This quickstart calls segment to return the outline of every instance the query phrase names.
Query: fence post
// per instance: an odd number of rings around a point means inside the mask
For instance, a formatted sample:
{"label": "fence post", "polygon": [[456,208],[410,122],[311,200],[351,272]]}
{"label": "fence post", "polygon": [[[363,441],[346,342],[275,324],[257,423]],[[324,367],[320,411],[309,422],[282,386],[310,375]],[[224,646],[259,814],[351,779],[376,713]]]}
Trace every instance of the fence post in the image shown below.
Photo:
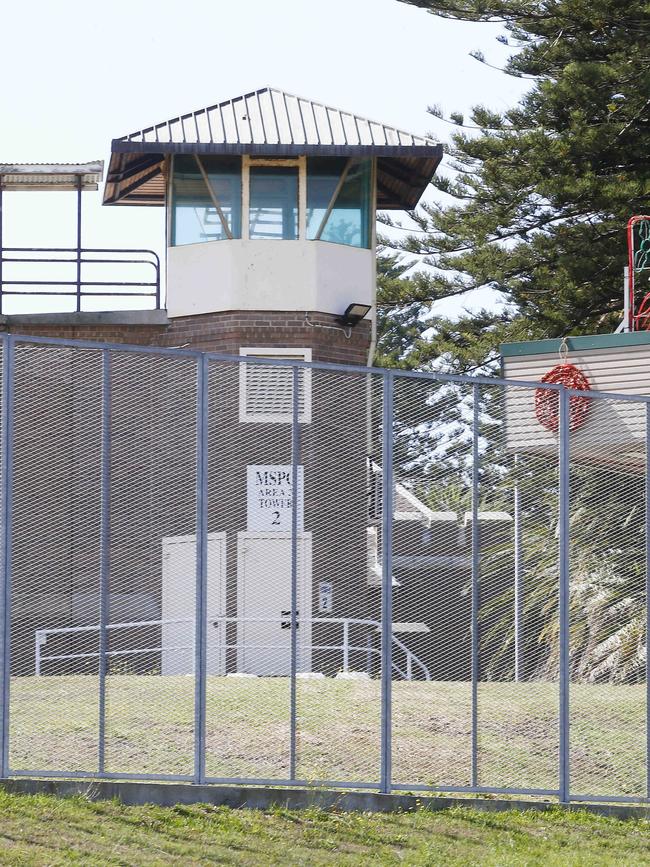
{"label": "fence post", "polygon": [[0,420],[1,472],[2,486],[2,494],[0,508],[1,528],[0,571],[2,611],[0,617],[0,676],[1,680],[0,695],[0,717],[1,733],[0,756],[0,778],[6,778],[9,774],[9,729],[11,654],[11,535],[13,440],[13,376],[15,345],[12,336],[5,334],[3,338],[2,401]]}
{"label": "fence post", "polygon": [[646,720],[645,730],[646,734],[646,750],[645,757],[646,779],[646,797],[650,799],[650,403],[646,402],[645,409],[645,648],[645,676],[646,702],[645,706]]}
{"label": "fence post", "polygon": [[523,640],[523,559],[521,513],[521,493],[519,481],[519,466],[518,455],[514,456],[514,501],[513,505],[514,517],[514,679],[516,683],[520,682],[523,678],[524,663]]}
{"label": "fence post", "polygon": [[194,651],[195,695],[194,782],[199,785],[205,781],[206,703],[206,674],[207,662],[206,631],[208,532],[208,387],[209,368],[207,356],[203,353],[197,362],[197,463],[196,496],[197,516],[196,558]]}
{"label": "fence post", "polygon": [[471,503],[472,522],[471,545],[471,787],[478,787],[478,692],[479,668],[479,644],[478,621],[480,598],[480,537],[479,514],[479,473],[480,467],[479,444],[480,404],[480,386],[475,383],[473,387],[472,460],[472,480]]}
{"label": "fence post", "polygon": [[570,544],[569,527],[569,495],[570,491],[569,458],[569,433],[570,413],[569,394],[564,386],[560,386],[559,397],[559,584],[559,715],[559,798],[562,803],[568,803],[570,795],[570,751],[569,732],[570,722],[569,709],[570,653],[569,632],[570,628],[569,609],[569,548]]}
{"label": "fence post", "polygon": [[297,756],[297,658],[298,648],[297,635],[298,621],[297,616],[298,594],[298,512],[300,491],[298,474],[299,468],[300,435],[299,426],[299,404],[300,368],[295,365],[292,370],[292,408],[291,453],[292,470],[291,475],[292,504],[291,521],[291,603],[290,624],[291,628],[290,639],[290,781],[296,780]]}
{"label": "fence post", "polygon": [[104,349],[102,353],[101,437],[101,491],[100,546],[100,600],[99,667],[98,671],[99,683],[98,734],[98,771],[101,775],[105,770],[105,731],[107,656],[107,624],[109,617],[110,545],[110,473],[111,451],[111,350]]}
{"label": "fence post", "polygon": [[381,613],[381,753],[380,786],[381,792],[387,794],[391,792],[392,726],[391,722],[392,706],[392,553],[393,507],[393,448],[394,404],[394,374],[389,369],[383,376],[382,439],[382,590]]}

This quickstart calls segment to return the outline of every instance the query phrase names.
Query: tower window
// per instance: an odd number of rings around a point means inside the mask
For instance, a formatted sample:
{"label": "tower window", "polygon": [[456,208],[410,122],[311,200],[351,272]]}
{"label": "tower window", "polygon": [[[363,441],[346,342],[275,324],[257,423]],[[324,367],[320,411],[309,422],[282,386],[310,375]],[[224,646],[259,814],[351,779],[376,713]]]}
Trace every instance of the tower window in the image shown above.
{"label": "tower window", "polygon": [[273,239],[294,240],[298,238],[298,194],[299,172],[298,166],[250,165],[249,235],[250,239]]}
{"label": "tower window", "polygon": [[[294,368],[290,366],[254,363],[254,358],[273,359],[287,359],[303,361],[311,361],[311,349],[275,348],[247,348],[240,348],[240,355],[251,357],[251,361],[239,364],[239,416],[241,422],[292,423],[293,416],[293,394]],[[307,368],[299,368],[298,379],[298,418],[301,423],[311,422],[311,370]]]}
{"label": "tower window", "polygon": [[192,155],[177,155],[174,159],[174,167],[172,185],[172,245],[181,245],[241,237],[241,202],[242,196],[241,173],[241,159],[237,157],[215,157]]}
{"label": "tower window", "polygon": [[372,159],[329,157],[313,157],[271,158],[254,156],[214,156],[195,154],[174,155],[170,188],[171,206],[170,242],[172,246],[233,239],[272,240],[315,240],[369,249],[372,241],[373,180]]}
{"label": "tower window", "polygon": [[307,159],[307,239],[320,240],[352,246],[370,248],[371,163],[370,159],[360,160],[316,157]]}

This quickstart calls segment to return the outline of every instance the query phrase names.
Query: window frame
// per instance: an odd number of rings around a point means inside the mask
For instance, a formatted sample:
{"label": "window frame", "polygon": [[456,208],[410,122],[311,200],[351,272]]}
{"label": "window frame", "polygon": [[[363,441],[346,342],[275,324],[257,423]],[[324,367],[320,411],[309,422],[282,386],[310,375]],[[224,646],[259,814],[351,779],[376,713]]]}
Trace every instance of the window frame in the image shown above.
{"label": "window frame", "polygon": [[[284,412],[262,413],[248,410],[247,403],[247,366],[245,362],[239,362],[239,423],[292,423],[293,417],[293,412]],[[270,358],[287,359],[308,362],[312,362],[312,349],[305,347],[239,347],[239,357],[262,358]],[[304,396],[303,408],[298,417],[299,423],[310,423],[312,415],[312,373],[309,367],[301,368],[303,373],[302,382]],[[287,365],[285,369],[293,369]]]}
{"label": "window frame", "polygon": [[[240,238],[233,239],[250,241],[250,168],[256,166],[279,166],[298,167],[298,232],[296,240],[303,241],[318,241],[322,243],[336,243],[318,238],[308,239],[307,234],[307,155],[289,158],[259,157],[243,154],[241,158],[241,227]],[[166,162],[166,190],[167,194],[166,219],[166,236],[167,247],[188,246],[172,244],[173,236],[174,202],[173,198],[174,154]],[[370,230],[369,235],[370,243],[369,247],[359,247],[354,249],[376,249],[376,219],[377,191],[376,187],[377,167],[377,160],[372,156],[370,177],[371,188],[370,192],[369,215]],[[213,243],[204,241],[196,243]],[[261,241],[265,239],[255,239]]]}
{"label": "window frame", "polygon": [[[373,214],[376,214],[376,187],[375,160],[361,157],[348,157],[345,161],[335,187],[331,195],[315,234],[311,238],[307,233],[309,228],[307,224],[306,240],[318,241],[353,247],[357,249],[370,249],[373,241]],[[360,241],[366,239],[366,243],[355,244],[338,241],[323,236],[327,229],[332,214],[336,209],[337,203],[351,173],[364,163],[368,164],[368,181],[369,185],[365,221],[361,219],[360,228]],[[306,207],[309,207],[309,190],[308,190]],[[309,180],[309,164],[307,170],[307,183]],[[359,211],[363,217],[363,203]]]}
{"label": "window frame", "polygon": [[[172,154],[166,158],[163,172],[166,184],[166,218],[165,222],[166,242],[167,247],[182,247],[205,243],[211,243],[229,240],[239,240],[242,236],[243,226],[238,235],[232,235],[232,228],[228,224],[214,190],[209,181],[209,174],[203,161],[205,154],[192,153],[190,154]],[[207,195],[216,211],[225,237],[211,240],[206,239],[191,241],[179,244],[175,243],[176,225],[174,182],[177,156],[184,156],[193,157],[196,168],[203,181]],[[243,203],[243,176],[240,170],[240,221],[243,221],[243,214],[241,210]]]}
{"label": "window frame", "polygon": [[[305,155],[292,158],[257,157],[246,154],[242,155],[242,240],[250,240],[250,167],[298,167],[298,228],[297,237],[293,240],[306,240],[307,168],[307,159]],[[274,240],[287,240],[285,239],[255,239],[255,241]]]}

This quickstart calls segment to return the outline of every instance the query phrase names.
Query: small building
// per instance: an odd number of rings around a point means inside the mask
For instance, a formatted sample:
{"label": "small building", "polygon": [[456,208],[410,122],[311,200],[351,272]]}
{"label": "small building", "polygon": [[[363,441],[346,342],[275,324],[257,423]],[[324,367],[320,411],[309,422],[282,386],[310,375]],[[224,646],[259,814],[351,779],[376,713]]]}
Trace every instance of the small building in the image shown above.
{"label": "small building", "polygon": [[[577,367],[585,377],[592,390],[614,394],[650,396],[650,335],[646,330],[616,333],[551,339],[505,344],[501,348],[503,378],[510,380],[535,383],[563,360]],[[571,459],[639,471],[645,466],[646,408],[642,403],[589,399],[584,419],[571,433],[570,446]],[[557,455],[558,433],[540,424],[535,411],[535,388],[509,388],[505,403],[507,444],[512,453]],[[569,401],[582,400],[577,395]]]}

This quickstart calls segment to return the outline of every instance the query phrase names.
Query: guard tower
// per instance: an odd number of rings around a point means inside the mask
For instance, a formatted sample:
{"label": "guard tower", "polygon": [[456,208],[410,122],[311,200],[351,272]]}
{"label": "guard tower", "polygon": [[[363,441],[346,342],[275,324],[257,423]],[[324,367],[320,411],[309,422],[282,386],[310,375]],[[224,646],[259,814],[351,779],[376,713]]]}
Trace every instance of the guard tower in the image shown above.
{"label": "guard tower", "polygon": [[[166,310],[158,303],[157,284],[139,292],[155,298],[155,309],[126,310],[122,295],[143,287],[126,281],[102,309],[88,309],[82,270],[66,293],[76,295],[76,310],[5,316],[0,325],[18,334],[165,347],[188,347],[238,358],[208,360],[201,425],[206,424],[207,588],[211,616],[207,642],[211,674],[286,675],[290,666],[291,572],[295,571],[297,613],[302,617],[300,669],[328,673],[335,663],[325,648],[339,638],[340,623],[379,617],[382,590],[376,555],[378,514],[369,514],[369,475],[374,443],[372,413],[380,403],[377,380],[358,367],[372,360],[375,328],[375,210],[414,209],[443,155],[440,144],[268,87],[113,140],[104,203],[166,208]],[[111,443],[111,561],[106,604],[111,622],[135,624],[135,635],[115,637],[111,653],[133,652],[137,670],[158,666],[163,674],[189,674],[195,605],[197,529],[196,420],[198,393],[196,360],[179,354],[129,353],[111,355],[110,421]],[[60,469],[68,480],[78,471],[80,490],[92,474],[74,452],[74,444],[88,442],[78,390],[94,382],[86,367],[95,350],[85,347],[79,355],[71,351],[64,376],[54,379],[51,367],[30,378],[24,415],[26,430],[47,430],[48,448],[27,464],[21,488],[49,492],[39,501],[50,516],[46,531],[20,534],[27,564],[59,544],[61,526],[74,527],[83,550],[94,551],[97,522],[85,502],[77,511],[70,481],[66,481],[68,500],[58,494]],[[33,629],[87,627],[97,623],[99,599],[93,570],[65,551],[55,578],[48,559],[49,584],[60,614],[37,612],[21,620],[19,641],[32,641]],[[344,363],[346,372],[268,364],[268,358]],[[363,649],[377,636],[359,621]],[[129,488],[121,524],[117,490]],[[85,266],[89,254],[79,243],[73,258]],[[313,622],[320,615],[337,617],[339,625]],[[178,431],[185,425],[189,431],[186,443]]]}
{"label": "guard tower", "polygon": [[104,199],[104,204],[166,207],[167,222],[167,311],[172,344],[185,343],[236,355],[244,347],[298,347],[314,360],[364,364],[368,361],[374,344],[375,302],[375,210],[414,209],[443,155],[440,144],[273,88],[265,88],[152,126],[113,141]]}

